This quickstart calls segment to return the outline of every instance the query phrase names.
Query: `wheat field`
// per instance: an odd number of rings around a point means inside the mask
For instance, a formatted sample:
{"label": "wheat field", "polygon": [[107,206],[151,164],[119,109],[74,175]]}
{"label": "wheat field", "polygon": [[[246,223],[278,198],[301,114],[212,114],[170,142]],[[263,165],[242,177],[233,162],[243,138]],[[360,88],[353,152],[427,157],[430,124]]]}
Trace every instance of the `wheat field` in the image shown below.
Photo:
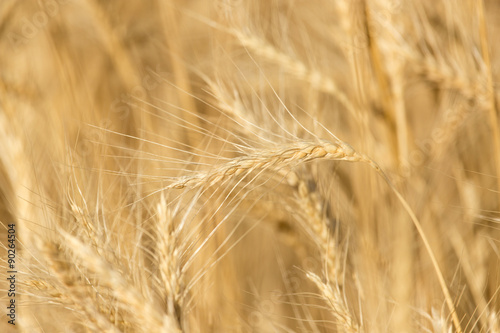
{"label": "wheat field", "polygon": [[500,128],[498,109],[500,69],[500,2],[491,0],[153,0],[149,1],[85,0],[0,1],[0,282],[1,332],[430,332],[435,333],[500,332]]}

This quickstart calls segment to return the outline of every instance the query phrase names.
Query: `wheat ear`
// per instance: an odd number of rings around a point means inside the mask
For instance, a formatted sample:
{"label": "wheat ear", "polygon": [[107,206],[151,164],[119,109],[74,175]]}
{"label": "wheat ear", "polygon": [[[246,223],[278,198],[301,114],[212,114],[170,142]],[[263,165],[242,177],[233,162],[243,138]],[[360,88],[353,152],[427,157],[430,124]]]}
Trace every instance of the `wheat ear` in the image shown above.
{"label": "wheat ear", "polygon": [[325,273],[327,281],[323,282],[320,277],[311,272],[307,272],[307,277],[316,285],[321,292],[322,296],[330,307],[333,315],[336,319],[338,324],[348,333],[355,332],[360,332],[360,326],[350,312],[345,300],[341,293],[340,286],[344,284],[338,271],[338,264],[339,260],[338,255],[339,251],[335,244],[329,225],[329,221],[323,213],[321,207],[321,200],[313,193],[309,190],[304,180],[300,179],[296,174],[291,171],[292,177],[287,178],[295,180],[298,195],[297,202],[305,217],[307,217],[306,224],[306,228],[311,231],[323,257],[322,260],[326,266]]}
{"label": "wheat ear", "polygon": [[362,156],[358,154],[347,144],[342,142],[334,143],[324,140],[317,143],[311,142],[298,142],[285,146],[280,149],[272,150],[260,149],[249,155],[232,159],[228,162],[212,170],[204,172],[200,172],[194,175],[180,178],[169,185],[165,188],[181,189],[189,187],[208,186],[212,186],[236,176],[249,173],[256,170],[272,170],[276,171],[294,164],[303,163],[317,159],[334,160],[341,160],[354,162],[362,160]]}

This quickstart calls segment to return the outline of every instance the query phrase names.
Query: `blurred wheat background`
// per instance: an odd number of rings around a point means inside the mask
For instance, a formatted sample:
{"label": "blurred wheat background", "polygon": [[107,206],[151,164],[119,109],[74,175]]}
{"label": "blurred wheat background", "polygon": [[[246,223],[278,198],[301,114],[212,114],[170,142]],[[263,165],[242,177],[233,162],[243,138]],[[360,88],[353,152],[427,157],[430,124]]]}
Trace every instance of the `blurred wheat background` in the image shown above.
{"label": "blurred wheat background", "polygon": [[[0,146],[1,332],[500,332],[500,227],[500,137],[498,107],[500,2],[491,0],[214,0],[103,1],[99,0],[0,1]],[[17,223],[17,326],[7,324],[7,224]]]}

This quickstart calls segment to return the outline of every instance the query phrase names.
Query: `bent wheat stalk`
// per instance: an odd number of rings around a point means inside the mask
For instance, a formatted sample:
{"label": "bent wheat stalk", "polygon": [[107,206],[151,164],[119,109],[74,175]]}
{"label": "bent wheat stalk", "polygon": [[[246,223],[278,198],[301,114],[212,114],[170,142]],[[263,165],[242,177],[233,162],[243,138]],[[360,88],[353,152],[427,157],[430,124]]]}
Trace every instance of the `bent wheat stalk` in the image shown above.
{"label": "bent wheat stalk", "polygon": [[341,160],[353,162],[364,162],[371,166],[387,183],[409,215],[426,249],[430,258],[451,315],[456,331],[462,333],[460,322],[453,301],[442,272],[420,222],[409,205],[385,173],[373,160],[366,156],[358,153],[348,144],[339,140],[335,143],[320,139],[319,143],[304,142],[295,143],[278,150],[262,150],[247,156],[236,158],[213,170],[202,172],[192,176],[182,177],[165,188],[182,189],[192,187],[205,186],[209,187],[228,179],[260,169],[279,170],[285,167],[318,159],[335,160]]}
{"label": "bent wheat stalk", "polygon": [[383,171],[374,161],[364,155],[361,160],[366,163],[367,163],[379,173],[389,186],[396,196],[410,217],[419,235],[430,258],[448,307],[457,333],[461,333],[463,332],[461,328],[460,321],[457,315],[455,307],[441,269],[434,253],[420,222],[407,202],[396,188],[387,175]]}
{"label": "bent wheat stalk", "polygon": [[358,153],[348,144],[339,140],[335,143],[323,140],[316,143],[310,142],[303,142],[295,143],[277,150],[261,150],[249,155],[233,159],[217,168],[186,177],[182,177],[165,188],[180,189],[203,186],[209,187],[231,178],[257,170],[269,169],[278,171],[284,167],[317,159],[336,160],[341,160],[353,162],[362,162],[366,163],[376,170],[388,184],[409,215],[429,255],[452,318],[456,331],[462,333],[460,322],[453,301],[442,272],[420,222],[409,205],[384,172],[373,160],[366,156]]}

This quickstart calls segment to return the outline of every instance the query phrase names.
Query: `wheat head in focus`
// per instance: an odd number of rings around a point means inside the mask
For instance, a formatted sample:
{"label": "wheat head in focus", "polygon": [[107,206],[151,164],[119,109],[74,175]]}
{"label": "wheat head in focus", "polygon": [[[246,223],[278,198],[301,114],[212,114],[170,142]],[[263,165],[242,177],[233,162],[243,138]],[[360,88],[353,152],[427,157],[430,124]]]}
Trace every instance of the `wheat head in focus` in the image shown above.
{"label": "wheat head in focus", "polygon": [[[500,134],[499,111],[500,49],[496,40],[500,32],[500,2],[489,0],[354,0],[271,0],[189,0],[127,1],[71,0],[23,1],[5,0],[0,3],[0,239],[0,332],[500,332]],[[15,322],[9,317],[11,300],[15,300]],[[9,245],[15,243],[15,259],[9,257]]]}

